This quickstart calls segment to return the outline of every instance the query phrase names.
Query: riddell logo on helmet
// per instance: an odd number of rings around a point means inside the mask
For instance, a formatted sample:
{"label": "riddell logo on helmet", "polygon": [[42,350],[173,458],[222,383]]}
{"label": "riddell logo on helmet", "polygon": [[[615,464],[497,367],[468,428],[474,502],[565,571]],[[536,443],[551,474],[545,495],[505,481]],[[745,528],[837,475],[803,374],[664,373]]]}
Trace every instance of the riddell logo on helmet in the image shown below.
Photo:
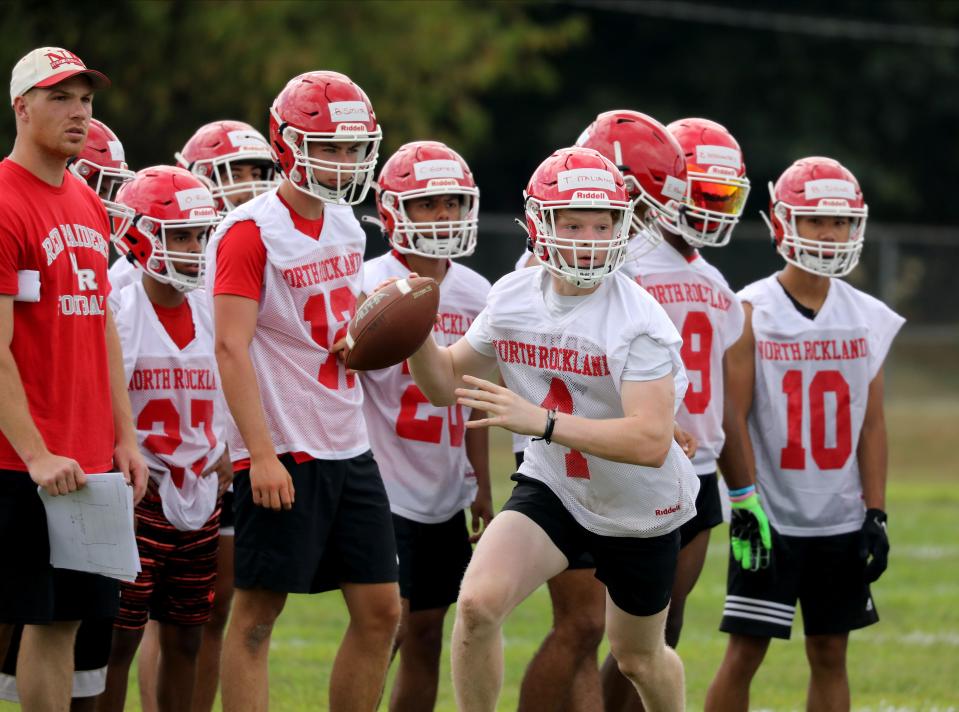
{"label": "riddell logo on helmet", "polygon": [[850,208],[848,200],[842,199],[827,198],[819,201],[818,203],[818,207],[823,208]]}
{"label": "riddell logo on helmet", "polygon": [[557,177],[557,186],[559,191],[563,192],[587,189],[596,189],[614,192],[616,188],[616,183],[612,174],[608,170],[584,168],[560,171]]}
{"label": "riddell logo on helmet", "polygon": [[360,101],[343,101],[341,102],[330,102],[329,107],[330,117],[333,122],[366,122],[370,121],[370,116],[367,108],[364,102]]}
{"label": "riddell logo on helmet", "polygon": [[820,179],[805,182],[804,186],[805,200],[814,200],[826,198],[841,198],[849,200],[856,200],[856,192],[855,185],[850,181],[839,179]]}
{"label": "riddell logo on helmet", "polygon": [[51,69],[56,69],[65,64],[73,64],[85,69],[84,63],[74,54],[67,50],[61,50],[44,53],[49,61]]}
{"label": "riddell logo on helmet", "polygon": [[571,199],[574,201],[580,200],[585,201],[599,201],[607,203],[609,202],[609,197],[604,191],[587,191],[580,190],[575,191]]}
{"label": "riddell logo on helmet", "polygon": [[369,132],[366,125],[361,123],[339,123],[336,128],[336,133],[341,134],[368,134]]}
{"label": "riddell logo on helmet", "polygon": [[457,187],[459,187],[459,183],[455,179],[449,178],[437,178],[428,180],[427,185],[428,188]]}

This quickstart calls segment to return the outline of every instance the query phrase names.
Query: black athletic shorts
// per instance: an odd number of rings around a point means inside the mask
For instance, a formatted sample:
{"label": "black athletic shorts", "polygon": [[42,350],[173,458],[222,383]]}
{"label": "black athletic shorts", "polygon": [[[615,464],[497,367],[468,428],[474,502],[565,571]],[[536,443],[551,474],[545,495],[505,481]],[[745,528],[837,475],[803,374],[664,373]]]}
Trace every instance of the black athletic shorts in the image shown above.
{"label": "black athletic shorts", "polygon": [[805,635],[841,634],[876,623],[879,619],[869,587],[864,578],[865,563],[859,556],[859,532],[823,537],[806,537],[784,536],[773,530],[773,549],[770,567],[756,572],[744,571],[730,553],[727,586],[727,595],[720,630],[729,633],[789,639],[797,601],[801,604]]}
{"label": "black athletic shorts", "polygon": [[234,510],[234,493],[232,489],[228,489],[222,496],[220,503],[220,527],[219,532],[221,536],[233,536],[235,519]]}
{"label": "black athletic shorts", "polygon": [[723,515],[716,472],[699,476],[700,487],[695,504],[696,510],[696,516],[682,525],[680,529],[681,547],[685,547],[690,542],[701,532],[715,527],[723,522]]}
{"label": "black athletic shorts", "polygon": [[524,514],[544,530],[552,541],[568,560],[573,560],[584,551],[591,554],[596,563],[596,578],[604,583],[613,602],[624,611],[634,616],[648,616],[661,612],[669,604],[679,550],[680,537],[678,529],[665,535],[647,538],[603,536],[590,532],[576,521],[559,499],[544,483],[517,473],[511,477],[517,483],[503,510],[512,510]]}
{"label": "black athletic shorts", "polygon": [[[74,667],[72,697],[76,698],[95,697],[105,690],[106,675],[112,640],[113,620],[109,618],[102,619],[89,619],[82,621],[76,636],[74,648]],[[16,625],[0,674],[0,699],[19,702],[16,687],[16,664],[22,632],[22,625]]]}
{"label": "black athletic shorts", "polygon": [[[597,567],[591,554],[587,551],[584,551],[572,558],[567,555],[569,562],[567,570],[576,570],[593,569]],[[524,461],[524,451],[514,453],[517,471]]]}
{"label": "black athletic shorts", "polygon": [[422,523],[394,514],[392,516],[399,561],[399,581],[401,597],[408,600],[412,612],[447,607],[456,601],[463,576],[472,554],[464,511],[460,510],[450,519],[441,523]]}
{"label": "black athletic shorts", "polygon": [[49,565],[50,551],[45,511],[35,484],[25,472],[0,470],[0,540],[7,543],[3,560],[0,564],[0,623],[44,624],[54,621],[78,621],[87,618],[111,618],[117,613],[119,600],[118,581],[104,576],[64,569],[55,569]]}
{"label": "black athletic shorts", "polygon": [[235,587],[241,589],[262,589],[290,593],[317,593],[337,588],[343,583],[392,583],[398,581],[397,554],[391,513],[385,489],[371,451],[345,460],[312,460],[297,464],[289,454],[279,458],[291,475],[296,493],[292,510],[275,511],[253,504],[248,470],[236,472],[234,481],[235,510]]}

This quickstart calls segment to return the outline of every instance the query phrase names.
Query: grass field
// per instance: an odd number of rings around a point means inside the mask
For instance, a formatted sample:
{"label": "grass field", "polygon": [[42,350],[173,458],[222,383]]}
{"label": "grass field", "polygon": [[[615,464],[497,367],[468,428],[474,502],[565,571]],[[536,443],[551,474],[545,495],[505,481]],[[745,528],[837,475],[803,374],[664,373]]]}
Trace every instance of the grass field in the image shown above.
{"label": "grass field", "polygon": [[[887,414],[890,442],[889,530],[892,544],[891,567],[873,589],[881,623],[852,635],[849,660],[854,709],[863,712],[959,712],[959,457],[956,451],[959,423],[955,360],[936,365],[936,354],[927,354],[890,373]],[[327,710],[328,673],[346,621],[346,610],[337,594],[292,597],[274,633],[271,655],[271,708],[283,712]],[[726,637],[717,631],[725,588],[726,528],[721,526],[715,531],[703,575],[688,604],[680,653],[686,665],[688,710],[701,710],[705,692],[724,651]],[[805,709],[806,666],[801,638],[801,624],[797,621],[792,642],[775,642],[753,686],[752,709],[782,712]],[[550,625],[549,599],[542,588],[513,613],[505,628],[505,682],[499,710],[515,709],[519,684],[526,666]],[[508,496],[511,456],[504,432],[494,433],[494,499],[498,506]],[[438,711],[454,711],[448,655],[444,655]],[[127,709],[140,710],[134,680]],[[947,374],[953,382],[932,382],[929,373]],[[0,712],[15,707],[0,702]],[[452,617],[448,616],[447,641]]]}

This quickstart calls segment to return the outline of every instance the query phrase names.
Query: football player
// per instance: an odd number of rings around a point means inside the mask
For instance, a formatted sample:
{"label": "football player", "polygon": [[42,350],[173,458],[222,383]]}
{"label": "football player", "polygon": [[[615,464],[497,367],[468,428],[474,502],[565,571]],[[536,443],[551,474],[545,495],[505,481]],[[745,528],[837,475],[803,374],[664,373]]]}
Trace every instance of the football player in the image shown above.
{"label": "football player", "polygon": [[858,181],[848,169],[830,158],[812,157],[795,161],[770,188],[769,227],[786,268],[739,291],[746,317],[742,337],[731,347],[727,361],[728,405],[741,427],[726,433],[730,441],[739,434],[757,485],[729,493],[734,504],[760,492],[772,531],[772,566],[750,571],[735,559],[757,554],[759,533],[754,526],[732,527],[733,545],[721,630],[730,634],[726,654],[707,694],[706,710],[747,710],[751,680],[763,661],[771,638],[789,639],[798,601],[802,608],[807,657],[811,672],[806,709],[850,709],[846,654],[849,632],[879,620],[869,587],[886,569],[889,546],[886,532],[885,493],[887,446],[883,406],[883,361],[904,320],[885,305],[839,279],[855,269],[863,246],[867,209]]}
{"label": "football player", "polygon": [[[638,251],[624,266],[624,272],[647,290],[662,306],[684,339],[681,354],[690,384],[676,418],[679,427],[694,436],[699,446],[691,459],[700,481],[695,517],[680,529],[681,548],[666,626],[666,643],[675,648],[679,642],[685,602],[703,568],[711,529],[723,521],[716,470],[725,437],[724,430],[736,425],[724,422],[724,355],[742,333],[743,313],[740,303],[719,271],[709,264],[697,248],[727,244],[744,206],[749,187],[741,149],[731,134],[721,125],[705,119],[683,119],[665,127],[653,118],[632,110],[601,113],[580,141],[611,158],[618,152],[628,182],[638,183],[637,191],[652,191],[662,175],[673,175],[673,185],[664,187],[668,210],[655,209],[656,222],[646,228],[657,232],[651,248]],[[610,657],[603,668],[604,701],[608,712],[642,710],[639,698]],[[738,489],[753,484],[741,457],[733,465],[730,457],[722,470],[731,487]],[[735,506],[758,518],[757,525],[769,527],[755,496]]]}
{"label": "football player", "polygon": [[191,704],[202,625],[210,618],[215,580],[219,521],[217,499],[220,482],[228,485],[230,472],[224,437],[226,415],[216,374],[211,315],[207,299],[193,290],[202,284],[205,242],[220,218],[214,210],[212,195],[202,182],[182,168],[158,166],[142,170],[119,190],[118,202],[134,211],[136,218],[126,232],[117,238],[117,250],[136,259],[143,279],[122,289],[116,313],[138,442],[148,461],[151,476],[147,494],[136,509],[137,543],[143,568],[134,583],[122,583],[120,612],[115,621],[106,688],[97,705],[104,712],[124,709],[129,668],[149,618],[159,623],[162,660],[154,704],[160,710],[188,710]]}
{"label": "football player", "polygon": [[[598,578],[606,584],[606,621],[612,652],[651,708],[684,710],[683,667],[679,658],[662,640],[679,543],[679,527],[694,515],[698,482],[687,457],[673,440],[673,414],[686,388],[678,334],[656,301],[618,270],[627,256],[632,207],[622,175],[613,163],[591,149],[578,147],[556,151],[535,170],[526,190],[526,218],[535,254],[544,267],[510,272],[492,287],[487,304],[463,338],[446,348],[429,339],[408,362],[416,383],[434,405],[460,405],[485,411],[488,417],[468,422],[468,427],[499,426],[534,438],[516,475],[514,493],[481,538],[462,583],[453,636],[453,678],[459,710],[494,710],[502,681],[501,625],[508,614],[538,587],[561,572],[584,551],[594,556]],[[507,387],[484,379],[498,366]]]}
{"label": "football player", "polygon": [[[543,699],[549,700],[552,707],[585,711],[600,708],[602,694],[595,654],[603,633],[604,591],[595,577],[595,563],[589,554],[584,554],[548,583],[553,609],[553,628],[531,663],[523,680],[520,697],[520,710],[536,710]],[[649,117],[634,111],[611,111],[600,115],[580,136],[576,143],[600,152],[623,172],[627,192],[634,205],[629,231],[626,265],[663,242],[661,216],[676,217],[675,203],[684,195],[686,170],[681,152],[660,124]],[[620,695],[638,699],[632,687],[618,671],[615,659],[609,658],[606,667],[606,677],[613,676],[627,688]],[[674,436],[688,456],[696,449],[687,433],[677,425]],[[522,462],[522,455],[517,455],[517,462]]]}
{"label": "football player", "polygon": [[[220,120],[201,126],[175,156],[178,165],[190,171],[208,185],[214,198],[215,209],[222,215],[262,193],[275,187],[273,162],[266,139],[250,125],[240,121]],[[222,495],[220,504],[220,540],[218,550],[218,570],[213,611],[204,628],[197,664],[197,675],[192,712],[211,712],[218,689],[223,636],[233,597],[233,562],[234,558],[233,493],[231,485]],[[155,712],[159,644],[157,625],[151,621],[145,631],[138,658],[138,678],[144,712]],[[111,269],[111,278],[122,284],[138,276],[133,263],[121,259]]]}
{"label": "football player", "polygon": [[217,211],[224,215],[231,210],[255,197],[276,187],[274,176],[274,166],[268,142],[255,128],[244,122],[232,120],[219,120],[200,127],[175,156],[178,165],[209,181]]}
{"label": "football player", "polygon": [[354,373],[347,373],[339,355],[361,290],[365,235],[351,207],[362,201],[372,183],[382,132],[366,94],[346,76],[335,72],[313,71],[294,77],[278,95],[270,111],[270,143],[284,179],[280,186],[231,211],[217,231],[208,254],[215,314],[218,365],[235,427],[229,444],[235,467],[235,604],[226,637],[222,665],[224,711],[267,710],[269,635],[289,593],[315,593],[340,588],[350,612],[350,623],[330,675],[330,709],[375,709],[381,692],[400,612],[396,547],[388,498],[371,452],[362,410],[363,393]]}
{"label": "football player", "polygon": [[[449,605],[455,602],[472,549],[463,508],[470,507],[474,538],[492,519],[487,430],[465,430],[470,411],[459,405],[432,407],[413,381],[405,364],[363,374],[365,420],[389,499],[399,555],[399,580],[403,611],[396,644],[400,659],[390,702],[391,711],[433,710],[437,691],[444,619]],[[364,264],[364,293],[370,293],[385,280],[404,277],[411,272],[434,279],[440,286],[439,314],[434,332],[438,342],[447,347],[460,339],[485,305],[490,283],[482,276],[453,260],[472,255],[477,240],[479,193],[469,168],[459,154],[438,141],[419,141],[403,145],[384,165],[376,184],[376,202],[381,226],[392,250]]]}

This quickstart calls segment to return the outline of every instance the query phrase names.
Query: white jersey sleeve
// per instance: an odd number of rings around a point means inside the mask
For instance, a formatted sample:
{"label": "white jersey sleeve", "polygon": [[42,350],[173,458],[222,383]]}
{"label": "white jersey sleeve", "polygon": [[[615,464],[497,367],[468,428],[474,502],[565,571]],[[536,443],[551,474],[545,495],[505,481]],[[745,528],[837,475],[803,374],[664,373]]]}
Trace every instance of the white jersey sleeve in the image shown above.
{"label": "white jersey sleeve", "polygon": [[698,474],[716,473],[716,461],[726,440],[722,425],[724,406],[723,360],[725,352],[742,334],[744,319],[741,303],[720,273],[695,251],[689,260],[666,242],[623,266],[623,272],[631,277],[659,302],[683,338],[681,356],[690,382],[676,417],[679,426],[694,436],[699,443],[692,462]]}
{"label": "white jersey sleeve", "polygon": [[[461,406],[433,407],[414,382],[405,361],[402,365],[362,374],[365,396],[363,410],[372,446],[389,498],[391,509],[397,515],[423,523],[443,523],[474,500],[477,488],[476,479],[465,453],[465,422],[471,413]],[[432,336],[440,346],[449,346],[462,338],[483,308],[490,286],[487,280],[464,266],[452,262],[441,284],[438,317]],[[389,277],[405,277],[410,271],[398,253],[387,253],[365,264],[365,281],[370,289]]]}
{"label": "white jersey sleeve", "polygon": [[756,462],[757,480],[771,523],[782,533],[795,536],[824,536],[852,532],[860,529],[865,512],[857,454],[857,448],[867,406],[869,387],[888,351],[892,339],[905,320],[877,300],[836,279],[831,280],[827,299],[813,320],[799,314],[774,275],[748,286],[739,295],[752,305],[752,325],[756,343],[754,401],[747,420]]}
{"label": "white jersey sleeve", "polygon": [[108,301],[115,314],[120,304],[120,293],[124,288],[132,283],[140,281],[143,271],[132,264],[125,257],[119,257],[110,267],[108,271],[108,277],[111,287],[111,292]]}
{"label": "white jersey sleeve", "polygon": [[[626,277],[615,274],[603,281],[595,292],[583,298],[579,304],[559,317],[549,311],[543,297],[549,277],[545,270],[531,269],[510,273],[493,285],[486,310],[488,335],[483,342],[492,344],[506,387],[532,403],[590,419],[623,418],[621,387],[631,345],[639,335],[647,335],[667,347],[674,356],[673,370],[682,373],[677,332],[656,302]],[[661,469],[613,462],[552,443],[534,441],[526,449],[520,473],[546,483],[580,524],[593,533],[611,536],[650,537],[670,532],[695,515],[694,503],[699,484],[690,462],[674,442]]]}
{"label": "white jersey sleeve", "polygon": [[152,478],[158,483],[164,514],[177,529],[188,531],[200,529],[214,512],[217,496],[217,476],[200,476],[221,457],[225,447],[226,412],[223,407],[213,347],[213,330],[206,297],[195,291],[186,295],[194,323],[195,339],[182,350],[171,340],[140,283],[134,283],[123,289],[116,320],[123,350],[132,363],[128,368],[128,390],[140,448],[146,460]]}

